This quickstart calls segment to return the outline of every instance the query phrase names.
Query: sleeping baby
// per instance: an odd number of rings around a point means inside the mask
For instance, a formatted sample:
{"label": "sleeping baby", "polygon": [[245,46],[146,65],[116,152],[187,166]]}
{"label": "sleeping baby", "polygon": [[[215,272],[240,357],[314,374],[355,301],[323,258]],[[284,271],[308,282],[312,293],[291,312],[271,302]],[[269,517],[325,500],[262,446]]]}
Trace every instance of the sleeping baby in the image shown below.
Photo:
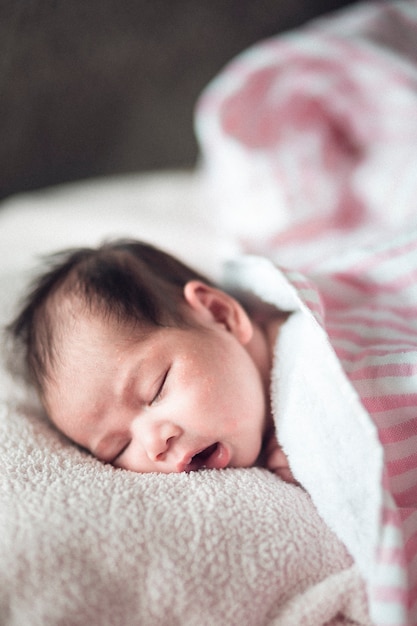
{"label": "sleeping baby", "polygon": [[[63,252],[52,257],[48,271],[38,278],[9,331],[17,347],[22,348],[26,379],[34,386],[52,423],[67,437],[105,463],[136,472],[178,473],[198,470],[265,466],[285,481],[302,484],[328,525],[335,530],[359,565],[372,590],[399,589],[402,595],[375,595],[384,612],[388,601],[401,612],[409,601],[407,589],[415,580],[417,458],[415,451],[417,420],[415,416],[417,356],[416,288],[417,234],[411,231],[395,240],[335,260],[325,272],[303,276],[261,257],[243,257],[230,264],[225,273],[225,291],[165,252],[138,241],[125,240]],[[386,559],[394,550],[398,558],[388,567]]]}
{"label": "sleeping baby", "polygon": [[288,315],[273,307],[250,312],[235,298],[218,288],[209,280],[166,253],[139,241],[125,240],[105,244],[95,249],[76,249],[57,254],[51,260],[53,265],[35,283],[22,310],[9,329],[16,342],[23,346],[26,378],[35,386],[49,418],[68,438],[107,464],[137,472],[187,472],[195,470],[264,465],[287,481],[295,483],[286,457],[275,436],[270,399],[270,380],[274,346]]}

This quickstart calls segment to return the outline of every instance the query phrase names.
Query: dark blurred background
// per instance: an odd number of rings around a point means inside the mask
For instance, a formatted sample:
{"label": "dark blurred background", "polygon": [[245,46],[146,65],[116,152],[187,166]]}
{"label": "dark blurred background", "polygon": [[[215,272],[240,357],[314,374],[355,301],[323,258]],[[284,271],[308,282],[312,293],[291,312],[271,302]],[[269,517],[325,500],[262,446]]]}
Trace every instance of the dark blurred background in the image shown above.
{"label": "dark blurred background", "polygon": [[310,19],[353,3],[339,0],[112,0],[0,0],[0,199],[12,193],[93,176],[163,168],[192,166],[196,160],[197,148],[193,133],[193,107],[200,91],[228,60],[251,44],[261,39],[301,25]]}

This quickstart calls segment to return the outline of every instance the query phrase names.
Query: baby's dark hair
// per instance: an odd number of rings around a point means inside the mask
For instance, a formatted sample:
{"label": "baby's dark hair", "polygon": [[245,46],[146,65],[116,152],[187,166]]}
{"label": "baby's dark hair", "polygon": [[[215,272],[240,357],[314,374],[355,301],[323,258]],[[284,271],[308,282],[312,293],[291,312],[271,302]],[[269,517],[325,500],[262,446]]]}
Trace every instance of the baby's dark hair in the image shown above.
{"label": "baby's dark hair", "polygon": [[141,241],[133,240],[118,240],[106,243],[96,248],[79,248],[64,250],[48,257],[46,270],[34,281],[18,315],[7,328],[15,348],[19,347],[22,354],[23,375],[28,382],[34,385],[41,394],[58,352],[56,336],[62,324],[66,309],[74,300],[74,296],[90,311],[117,322],[145,328],[161,326],[187,326],[183,295],[183,289],[186,283],[196,279],[212,285],[210,280],[167,253]]}

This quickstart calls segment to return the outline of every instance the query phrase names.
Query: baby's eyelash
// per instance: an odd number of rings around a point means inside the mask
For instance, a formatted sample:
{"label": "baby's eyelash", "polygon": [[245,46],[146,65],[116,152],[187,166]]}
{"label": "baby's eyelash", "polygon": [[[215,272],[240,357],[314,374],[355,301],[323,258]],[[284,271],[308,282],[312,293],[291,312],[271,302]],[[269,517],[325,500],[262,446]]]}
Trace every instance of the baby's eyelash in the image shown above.
{"label": "baby's eyelash", "polygon": [[150,404],[150,406],[151,406],[160,399],[161,396],[168,376],[169,370],[169,368],[164,375],[162,379],[158,389]]}

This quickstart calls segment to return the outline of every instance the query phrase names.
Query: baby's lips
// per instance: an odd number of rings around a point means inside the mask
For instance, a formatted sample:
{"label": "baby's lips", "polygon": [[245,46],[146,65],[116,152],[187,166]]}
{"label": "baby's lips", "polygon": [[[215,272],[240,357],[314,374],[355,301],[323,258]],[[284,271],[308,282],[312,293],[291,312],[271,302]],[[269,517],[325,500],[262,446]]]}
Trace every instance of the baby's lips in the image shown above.
{"label": "baby's lips", "polygon": [[205,467],[208,469],[223,469],[227,467],[231,458],[230,450],[219,441],[215,450],[205,462]]}
{"label": "baby's lips", "polygon": [[[229,464],[231,455],[228,449],[222,443],[218,442],[207,447],[196,451],[192,454],[187,454],[177,466],[177,472],[185,472],[196,471],[202,469],[223,469]],[[208,453],[210,447],[213,447],[214,449],[209,456],[205,456],[205,450]]]}
{"label": "baby's lips", "polygon": [[182,460],[182,461],[177,464],[176,469],[178,473],[191,471],[190,468],[192,461],[192,456],[188,455]]}

